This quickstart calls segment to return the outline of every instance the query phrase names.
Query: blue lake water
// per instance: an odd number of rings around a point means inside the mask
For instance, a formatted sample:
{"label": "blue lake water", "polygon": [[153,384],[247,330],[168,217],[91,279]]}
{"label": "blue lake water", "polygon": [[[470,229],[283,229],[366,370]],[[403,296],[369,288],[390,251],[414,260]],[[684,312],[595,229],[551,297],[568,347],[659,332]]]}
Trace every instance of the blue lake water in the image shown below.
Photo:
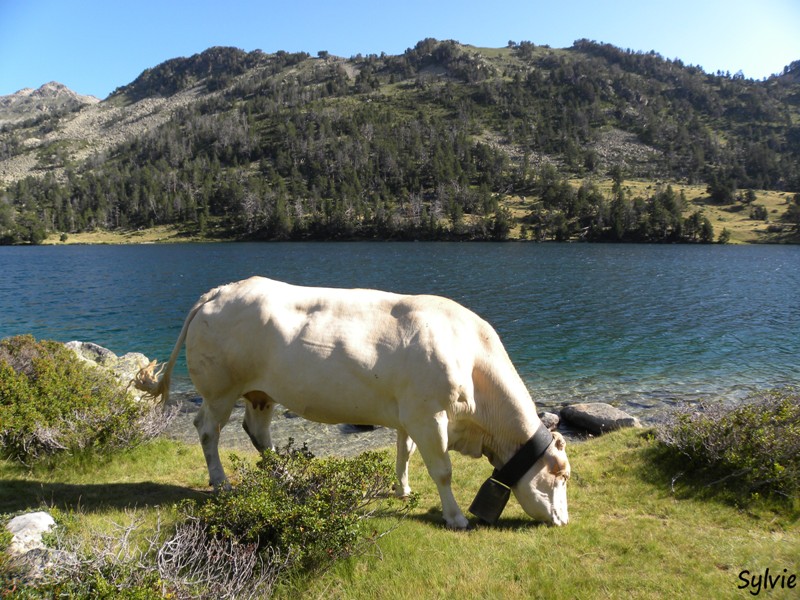
{"label": "blue lake water", "polygon": [[[133,350],[166,361],[188,310],[202,293],[217,285],[258,274],[298,284],[344,287],[371,287],[406,293],[431,293],[451,297],[480,314],[496,328],[538,405],[546,408],[577,401],[608,401],[646,417],[681,399],[742,397],[753,390],[800,382],[800,246],[661,246],[637,245],[434,243],[338,243],[208,244],[116,246],[0,247],[0,338],[28,332],[39,338],[94,341],[120,354]],[[183,361],[178,366],[176,387],[189,391],[190,386]]]}

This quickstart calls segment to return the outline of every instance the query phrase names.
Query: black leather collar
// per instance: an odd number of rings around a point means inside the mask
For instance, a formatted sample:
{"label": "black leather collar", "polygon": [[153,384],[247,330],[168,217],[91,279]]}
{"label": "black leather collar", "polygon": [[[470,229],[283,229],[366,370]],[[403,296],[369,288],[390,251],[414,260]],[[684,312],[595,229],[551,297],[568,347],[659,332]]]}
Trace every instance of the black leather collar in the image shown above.
{"label": "black leather collar", "polygon": [[492,479],[508,487],[513,487],[543,454],[552,442],[553,438],[551,432],[541,422],[535,433],[502,468],[493,470]]}

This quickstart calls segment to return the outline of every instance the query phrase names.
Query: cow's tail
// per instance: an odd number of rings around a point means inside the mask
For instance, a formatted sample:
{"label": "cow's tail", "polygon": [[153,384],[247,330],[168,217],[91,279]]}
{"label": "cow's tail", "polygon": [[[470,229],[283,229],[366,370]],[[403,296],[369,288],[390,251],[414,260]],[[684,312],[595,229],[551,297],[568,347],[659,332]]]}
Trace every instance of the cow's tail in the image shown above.
{"label": "cow's tail", "polygon": [[167,363],[159,365],[157,360],[152,361],[138,372],[130,383],[137,389],[144,392],[146,397],[154,401],[160,397],[160,403],[164,406],[168,402],[171,374],[185,340],[189,326],[194,317],[201,307],[213,297],[211,293],[202,296],[189,313]]}

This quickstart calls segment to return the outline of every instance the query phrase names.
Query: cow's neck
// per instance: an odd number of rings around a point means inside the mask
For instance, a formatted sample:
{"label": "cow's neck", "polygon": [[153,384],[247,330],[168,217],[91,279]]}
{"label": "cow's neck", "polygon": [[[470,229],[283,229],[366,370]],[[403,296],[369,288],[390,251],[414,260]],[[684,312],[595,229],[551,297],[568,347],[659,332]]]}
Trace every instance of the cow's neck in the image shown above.
{"label": "cow's neck", "polygon": [[481,377],[481,381],[476,381],[476,406],[475,423],[482,431],[482,452],[496,468],[501,468],[536,431],[540,423],[534,403],[518,375],[514,372],[502,378],[489,376]]}

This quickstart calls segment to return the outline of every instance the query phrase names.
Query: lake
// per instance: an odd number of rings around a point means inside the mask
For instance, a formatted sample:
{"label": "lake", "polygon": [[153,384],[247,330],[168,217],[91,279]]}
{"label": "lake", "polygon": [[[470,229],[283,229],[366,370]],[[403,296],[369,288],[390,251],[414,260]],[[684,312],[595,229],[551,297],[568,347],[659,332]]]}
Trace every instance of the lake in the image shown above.
{"label": "lake", "polygon": [[[741,397],[759,389],[800,382],[800,246],[705,246],[491,243],[316,242],[312,243],[251,243],[111,246],[0,247],[0,337],[28,333],[43,339],[92,341],[121,354],[132,350],[166,361],[188,311],[201,294],[215,286],[257,274],[298,284],[344,287],[370,287],[406,293],[431,293],[451,297],[486,318],[496,329],[540,409],[578,401],[608,401],[645,418],[656,417],[664,407],[686,399]],[[182,357],[174,385],[185,392],[192,391]]]}

